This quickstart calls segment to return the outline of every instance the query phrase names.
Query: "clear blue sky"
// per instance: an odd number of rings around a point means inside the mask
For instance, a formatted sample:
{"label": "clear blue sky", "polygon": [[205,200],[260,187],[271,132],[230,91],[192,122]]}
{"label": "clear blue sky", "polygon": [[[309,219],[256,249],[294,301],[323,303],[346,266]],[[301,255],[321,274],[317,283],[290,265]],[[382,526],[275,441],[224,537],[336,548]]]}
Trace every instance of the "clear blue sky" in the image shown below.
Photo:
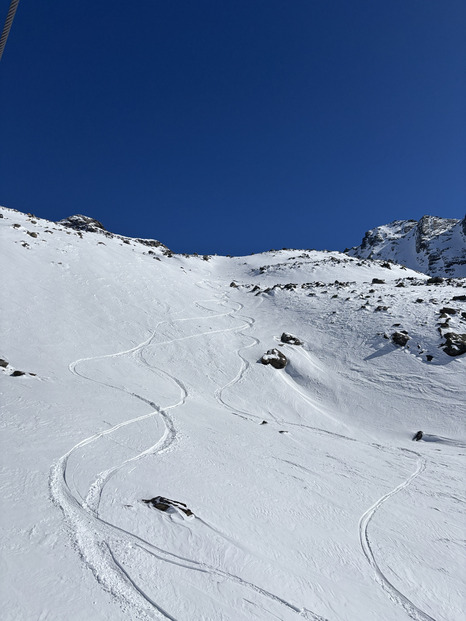
{"label": "clear blue sky", "polygon": [[[177,252],[240,254],[280,247],[341,249],[359,243],[365,230],[396,219],[418,218],[425,214],[462,218],[466,203],[466,3],[462,0],[185,0],[25,2],[21,0],[0,67],[1,115],[0,204],[55,220],[78,212],[95,217],[113,232],[159,239]],[[2,24],[10,1],[0,0]]]}

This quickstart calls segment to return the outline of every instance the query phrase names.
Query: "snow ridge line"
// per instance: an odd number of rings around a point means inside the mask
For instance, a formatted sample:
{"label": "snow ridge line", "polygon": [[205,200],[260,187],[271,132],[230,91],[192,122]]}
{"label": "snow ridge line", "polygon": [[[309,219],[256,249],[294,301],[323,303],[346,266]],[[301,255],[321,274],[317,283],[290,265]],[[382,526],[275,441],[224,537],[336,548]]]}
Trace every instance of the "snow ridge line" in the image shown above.
{"label": "snow ridge line", "polygon": [[376,560],[371,546],[368,534],[368,528],[369,524],[377,510],[390,498],[410,485],[412,481],[424,471],[426,467],[426,461],[420,457],[416,470],[403,482],[391,491],[383,496],[372,505],[362,516],[359,521],[359,535],[361,546],[365,556],[375,573],[376,580],[389,595],[392,600],[403,608],[411,618],[417,621],[435,621],[435,619],[420,609],[407,597],[400,592],[388,579],[383,573]]}

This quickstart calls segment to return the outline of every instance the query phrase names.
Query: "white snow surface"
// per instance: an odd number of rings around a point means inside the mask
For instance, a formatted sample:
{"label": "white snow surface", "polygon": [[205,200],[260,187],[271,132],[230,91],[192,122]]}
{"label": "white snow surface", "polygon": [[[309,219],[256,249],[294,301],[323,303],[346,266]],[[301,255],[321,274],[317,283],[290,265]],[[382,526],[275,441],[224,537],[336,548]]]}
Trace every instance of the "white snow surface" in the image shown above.
{"label": "white snow surface", "polygon": [[[74,230],[2,207],[1,232],[2,297],[0,357],[9,364],[0,368],[2,421],[1,520],[1,574],[2,620],[171,620],[184,621],[321,620],[450,621],[464,619],[464,491],[466,356],[450,357],[443,352],[439,313],[441,306],[454,307],[449,329],[465,333],[466,302],[451,299],[465,294],[465,279],[429,286],[424,275],[402,268],[331,252],[285,250],[237,258],[168,256],[163,247],[151,249],[133,240]],[[165,513],[141,501],[160,495],[188,505],[193,517],[175,508]],[[258,363],[262,355],[273,347],[280,347],[290,361],[283,371]],[[386,338],[397,329],[406,329],[412,339],[403,349]],[[279,344],[284,330],[302,339],[304,346]],[[420,443],[411,440],[417,430],[425,432]]]}
{"label": "white snow surface", "polygon": [[352,248],[348,251],[349,256],[390,260],[433,276],[448,277],[466,277],[466,217],[462,220],[436,217],[425,215],[419,221],[411,220],[398,220],[367,231],[360,246]]}

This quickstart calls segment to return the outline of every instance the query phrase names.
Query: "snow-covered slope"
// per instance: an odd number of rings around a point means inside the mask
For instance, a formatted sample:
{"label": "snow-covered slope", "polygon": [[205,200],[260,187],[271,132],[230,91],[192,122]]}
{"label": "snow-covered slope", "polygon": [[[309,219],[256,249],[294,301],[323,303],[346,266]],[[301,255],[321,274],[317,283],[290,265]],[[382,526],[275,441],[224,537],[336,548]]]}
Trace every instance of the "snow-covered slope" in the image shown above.
{"label": "snow-covered slope", "polygon": [[[2,390],[1,555],[2,620],[88,620],[175,619],[179,621],[321,620],[458,620],[463,618],[464,539],[465,355],[449,356],[442,347],[451,335],[466,333],[466,279],[440,281],[382,261],[361,260],[338,253],[285,250],[238,258],[174,255],[164,246],[50,222],[3,208],[0,217],[2,281],[0,376]],[[288,358],[284,370],[259,363],[263,354],[274,347]],[[284,331],[302,339],[302,346],[279,342]],[[394,332],[408,340],[403,347],[392,342]],[[420,428],[425,434],[419,443],[411,438]]]}
{"label": "snow-covered slope", "polygon": [[466,217],[462,220],[441,218],[432,216],[423,216],[419,221],[411,220],[395,221],[368,231],[363,238],[361,245],[350,249],[347,254],[358,257],[390,260],[433,276],[450,277],[466,277]]}

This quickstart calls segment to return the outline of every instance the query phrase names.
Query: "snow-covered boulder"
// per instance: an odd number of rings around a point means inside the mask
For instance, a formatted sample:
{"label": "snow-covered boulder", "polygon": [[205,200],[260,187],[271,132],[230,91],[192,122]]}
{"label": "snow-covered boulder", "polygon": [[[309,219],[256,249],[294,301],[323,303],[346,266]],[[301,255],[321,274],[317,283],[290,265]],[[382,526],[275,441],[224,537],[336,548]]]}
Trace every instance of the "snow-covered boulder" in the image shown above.
{"label": "snow-covered boulder", "polygon": [[276,369],[282,369],[286,367],[288,361],[286,356],[276,348],[272,348],[274,349],[269,350],[262,356],[261,360],[262,364],[266,365],[270,364]]}

